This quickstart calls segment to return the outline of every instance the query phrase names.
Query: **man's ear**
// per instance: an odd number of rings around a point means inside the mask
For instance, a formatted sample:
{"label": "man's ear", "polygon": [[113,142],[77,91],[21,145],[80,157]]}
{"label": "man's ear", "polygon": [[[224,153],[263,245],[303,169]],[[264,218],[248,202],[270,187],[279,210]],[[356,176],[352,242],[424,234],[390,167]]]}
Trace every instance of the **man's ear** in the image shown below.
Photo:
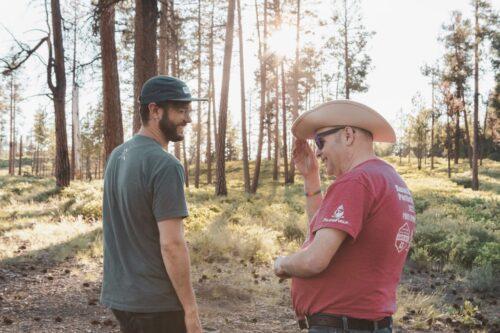
{"label": "man's ear", "polygon": [[351,127],[346,127],[345,132],[346,145],[349,146],[353,145],[355,139],[354,136],[354,129]]}
{"label": "man's ear", "polygon": [[159,116],[158,111],[159,113],[159,108],[156,103],[149,103],[148,105],[149,115],[149,119],[153,119],[158,120],[159,118]]}

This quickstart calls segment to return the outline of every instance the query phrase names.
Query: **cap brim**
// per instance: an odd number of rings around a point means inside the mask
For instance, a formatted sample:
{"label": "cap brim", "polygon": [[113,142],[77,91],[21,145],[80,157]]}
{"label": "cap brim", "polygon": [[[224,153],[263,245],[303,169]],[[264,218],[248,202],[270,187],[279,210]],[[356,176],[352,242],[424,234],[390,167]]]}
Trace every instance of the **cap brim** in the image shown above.
{"label": "cap brim", "polygon": [[367,106],[350,100],[338,100],[324,103],[300,115],[294,122],[291,129],[294,136],[300,139],[311,139],[319,129],[327,127],[342,126],[350,126],[362,128],[372,133],[374,141],[381,142],[388,142],[392,143],[396,141],[396,136],[394,130],[384,117],[374,110]]}

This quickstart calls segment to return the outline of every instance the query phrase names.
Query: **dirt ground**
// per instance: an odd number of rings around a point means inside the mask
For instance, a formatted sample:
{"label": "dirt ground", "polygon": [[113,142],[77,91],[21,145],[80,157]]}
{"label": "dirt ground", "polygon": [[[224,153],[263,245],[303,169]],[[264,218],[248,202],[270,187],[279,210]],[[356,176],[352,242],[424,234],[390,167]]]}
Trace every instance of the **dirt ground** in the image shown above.
{"label": "dirt ground", "polygon": [[[36,260],[25,260],[21,263],[13,263],[0,266],[0,299],[1,313],[0,332],[119,332],[119,328],[111,312],[99,304],[101,264],[97,262],[79,262],[74,258],[68,257],[61,262],[55,263],[40,255]],[[198,267],[194,268],[193,276],[205,332],[299,332],[290,303],[289,286],[286,281],[279,282],[272,275],[269,267],[256,267],[249,263],[241,263],[236,266],[228,264],[209,264],[202,268]],[[482,316],[491,317],[498,314],[497,295],[490,293],[479,295],[469,295],[459,286],[453,274],[437,273],[407,269],[402,284],[411,291],[434,293],[438,288],[452,307],[467,299],[474,304],[481,304]],[[395,327],[395,332],[499,332],[498,326],[490,325],[479,326],[475,329],[464,327],[451,318],[441,316],[422,330],[411,328],[412,317],[419,317],[417,304],[416,311],[409,310]],[[24,249],[22,244],[19,251],[21,256]]]}

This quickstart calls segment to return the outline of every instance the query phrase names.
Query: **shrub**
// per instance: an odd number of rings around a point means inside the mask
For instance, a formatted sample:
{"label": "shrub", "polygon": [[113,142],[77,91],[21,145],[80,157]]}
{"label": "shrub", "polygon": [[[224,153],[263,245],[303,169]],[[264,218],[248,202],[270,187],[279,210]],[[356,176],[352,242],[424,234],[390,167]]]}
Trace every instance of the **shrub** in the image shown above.
{"label": "shrub", "polygon": [[499,283],[497,277],[493,268],[490,264],[485,266],[481,266],[473,268],[467,275],[467,279],[468,285],[472,290],[479,292],[493,291],[497,288]]}

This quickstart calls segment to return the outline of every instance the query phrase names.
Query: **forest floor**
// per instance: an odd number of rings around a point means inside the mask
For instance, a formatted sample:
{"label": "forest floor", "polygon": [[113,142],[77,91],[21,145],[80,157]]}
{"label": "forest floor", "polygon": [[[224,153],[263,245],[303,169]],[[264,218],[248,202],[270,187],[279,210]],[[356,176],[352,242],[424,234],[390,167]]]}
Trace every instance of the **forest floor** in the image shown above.
{"label": "forest floor", "polygon": [[[0,169],[0,332],[120,332],[117,323],[110,311],[99,304],[102,268],[101,189],[102,181],[82,182],[75,181],[69,188],[59,192],[54,186],[54,180],[31,177],[10,177]],[[186,192],[191,215],[186,221],[186,231],[193,262],[193,279],[200,308],[202,324],[206,332],[299,332],[291,305],[288,281],[281,281],[272,274],[271,263],[274,256],[296,250],[303,241],[306,227],[301,184],[287,186],[267,180],[271,178],[269,164],[264,168],[263,183],[256,196],[247,196],[242,192],[241,167],[238,163],[228,163],[229,197],[217,199],[211,186],[205,185],[198,189],[191,188]],[[406,266],[398,293],[398,311],[395,315],[395,332],[500,332],[499,305],[500,288],[496,279],[499,223],[493,216],[499,216],[500,182],[500,163],[486,160],[481,170],[482,187],[478,193],[468,189],[468,173],[460,165],[450,180],[446,176],[443,164],[439,163],[435,171],[417,171],[415,165],[398,166],[397,159],[389,159],[403,176],[415,196],[419,228],[414,249]],[[436,239],[442,231],[451,230],[461,237],[452,239],[452,247],[466,250],[448,252],[435,246],[442,241]],[[467,252],[468,247],[475,247],[476,253]],[[479,225],[471,230],[470,224]]]}

